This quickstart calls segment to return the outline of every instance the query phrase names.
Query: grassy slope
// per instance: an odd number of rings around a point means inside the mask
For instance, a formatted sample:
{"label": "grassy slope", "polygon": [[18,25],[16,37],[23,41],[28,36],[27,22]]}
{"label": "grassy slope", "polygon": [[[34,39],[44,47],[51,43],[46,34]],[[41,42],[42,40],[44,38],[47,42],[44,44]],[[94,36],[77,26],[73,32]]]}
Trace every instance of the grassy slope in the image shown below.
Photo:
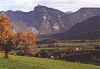
{"label": "grassy slope", "polygon": [[[55,60],[40,58],[36,58],[35,56],[34,61],[34,69],[100,69],[100,67],[95,65],[85,64],[75,63],[63,61]],[[4,59],[3,57],[4,55],[0,53],[0,69],[33,69],[33,57],[20,56],[16,56],[10,55],[9,56],[10,59]]]}

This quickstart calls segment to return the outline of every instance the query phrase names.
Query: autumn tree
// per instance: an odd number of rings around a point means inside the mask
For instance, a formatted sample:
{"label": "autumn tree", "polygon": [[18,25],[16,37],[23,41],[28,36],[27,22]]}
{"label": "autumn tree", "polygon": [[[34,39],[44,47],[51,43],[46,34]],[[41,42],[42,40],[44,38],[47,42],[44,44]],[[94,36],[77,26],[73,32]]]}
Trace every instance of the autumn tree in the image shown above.
{"label": "autumn tree", "polygon": [[9,21],[10,18],[8,17],[6,17],[1,14],[0,17],[0,48],[5,51],[5,58],[8,58],[8,54],[7,53],[11,50],[17,48],[18,45],[20,41],[23,34],[24,33],[19,33],[14,35],[12,30],[10,29],[11,25],[11,23]]}
{"label": "autumn tree", "polygon": [[23,41],[24,45],[23,43],[24,47],[23,50],[25,50],[23,51],[27,53],[27,56],[31,55],[32,53],[33,55],[33,48],[35,45],[35,41],[34,43],[35,39],[35,36],[33,36],[33,33],[28,31],[26,34],[25,39]]}
{"label": "autumn tree", "polygon": [[[34,34],[28,31],[26,34],[26,36],[24,32],[19,32],[15,34],[13,34],[13,31],[9,28],[11,27],[11,23],[9,21],[10,18],[8,17],[6,17],[2,15],[0,15],[0,48],[5,51],[5,58],[8,58],[8,54],[7,53],[12,50],[14,49],[18,49],[16,48],[21,47],[21,49],[23,49],[26,53],[27,51],[27,55],[34,52],[33,51],[32,49],[34,45],[35,47],[35,36],[32,35]],[[20,42],[22,42],[22,45],[20,45]]]}
{"label": "autumn tree", "polygon": [[16,47],[16,50],[18,46],[21,48],[23,48],[23,45],[20,45],[20,42],[25,39],[25,37],[24,32],[19,32],[15,34],[15,39],[14,39]]}

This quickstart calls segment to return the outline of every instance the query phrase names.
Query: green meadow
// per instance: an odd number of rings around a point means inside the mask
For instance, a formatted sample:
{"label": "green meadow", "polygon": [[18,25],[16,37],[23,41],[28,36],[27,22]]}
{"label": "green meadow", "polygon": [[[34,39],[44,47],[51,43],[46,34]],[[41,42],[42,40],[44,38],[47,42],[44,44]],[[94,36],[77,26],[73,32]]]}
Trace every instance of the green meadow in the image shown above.
{"label": "green meadow", "polygon": [[[48,49],[57,49],[60,48],[58,49],[62,50],[70,48],[76,48],[77,45],[79,48],[83,48],[80,46],[85,46],[88,48],[92,48],[94,46],[92,45],[93,46],[90,45],[90,46],[87,44],[93,44],[95,43],[53,43],[55,44],[51,44],[55,46],[55,47],[47,47],[49,44],[44,45],[40,45],[44,47],[42,48],[37,48],[37,47],[33,50],[37,50]],[[60,47],[56,47],[57,46],[55,45],[59,45]],[[64,46],[66,47],[63,47]],[[68,46],[70,47],[67,47]],[[87,45],[88,45],[88,46],[87,46]]]}
{"label": "green meadow", "polygon": [[66,61],[55,60],[42,58],[38,58],[34,57],[35,58],[31,57],[23,56],[19,56],[9,55],[9,59],[2,58],[4,57],[4,54],[2,53],[0,53],[0,69],[100,69],[100,66],[88,64],[75,63]]}

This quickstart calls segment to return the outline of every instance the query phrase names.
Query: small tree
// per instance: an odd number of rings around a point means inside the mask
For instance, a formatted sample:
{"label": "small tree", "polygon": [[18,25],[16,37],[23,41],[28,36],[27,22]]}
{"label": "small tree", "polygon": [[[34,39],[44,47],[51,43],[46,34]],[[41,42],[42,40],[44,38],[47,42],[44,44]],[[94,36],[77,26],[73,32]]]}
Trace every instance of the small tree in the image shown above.
{"label": "small tree", "polygon": [[33,46],[36,44],[33,42],[35,38],[33,35],[33,33],[28,31],[26,35],[24,40],[23,41],[24,49],[23,47],[24,52],[26,52],[28,57],[29,56],[31,55],[29,54],[33,54]]}

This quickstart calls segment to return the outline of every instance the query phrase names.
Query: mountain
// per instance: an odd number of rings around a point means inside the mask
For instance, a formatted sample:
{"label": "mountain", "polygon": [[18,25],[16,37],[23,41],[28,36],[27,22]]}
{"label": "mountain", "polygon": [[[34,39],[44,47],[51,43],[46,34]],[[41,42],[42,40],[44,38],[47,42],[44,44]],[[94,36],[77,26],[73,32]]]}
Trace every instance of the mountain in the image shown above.
{"label": "mountain", "polygon": [[100,8],[82,8],[80,9],[74,13],[67,15],[67,14],[63,16],[62,15],[62,19],[61,17],[63,23],[65,24],[63,25],[67,28],[65,28],[67,32],[72,26],[74,26],[76,24],[81,22],[91,17],[100,15],[99,12],[100,14]]}
{"label": "mountain", "polygon": [[34,22],[33,26],[40,32],[42,33],[40,34],[50,34],[60,32],[64,30],[65,30],[64,24],[62,22],[60,17],[66,14],[58,10],[50,8],[43,6],[39,5],[35,7],[34,10],[34,20],[33,18]]}
{"label": "mountain", "polygon": [[100,15],[99,13],[100,8],[82,8],[77,11],[73,13],[67,14],[63,12],[56,9],[50,8],[49,8],[45,6],[44,6],[39,5],[35,7],[34,10],[34,11],[27,12],[17,11],[7,10],[9,11],[1,11],[0,14],[4,14],[6,16],[10,17],[10,21],[12,25],[12,28],[13,32],[25,31],[26,33],[29,29],[29,31],[34,32],[34,34],[54,34],[63,32],[67,31],[71,28],[76,24],[81,22],[91,17],[95,16]]}
{"label": "mountain", "polygon": [[69,11],[65,13],[68,14],[74,13],[75,12]]}
{"label": "mountain", "polygon": [[[20,31],[25,31],[23,32],[32,31],[33,33],[33,30],[35,34],[37,34],[38,33],[36,29],[32,26],[33,24],[33,15],[34,11],[27,12],[17,11],[7,10],[9,11],[1,11],[0,14],[4,14],[2,15],[6,16],[10,18],[10,20],[12,27],[13,32],[16,33]],[[34,28],[35,29],[33,29],[33,28]]]}
{"label": "mountain", "polygon": [[100,8],[82,8],[75,12],[70,14],[67,14],[55,9],[50,8],[43,6],[39,5],[35,7],[34,10],[34,20],[33,24],[34,22],[33,26],[40,32],[42,33],[40,34],[52,34],[59,33],[67,31],[73,26],[76,24],[81,22],[91,17],[100,15],[99,12]]}
{"label": "mountain", "polygon": [[[68,37],[67,39],[70,40],[83,40],[81,39],[87,40],[91,40],[98,39],[96,40],[100,39],[100,30],[93,30],[95,31],[87,32],[82,32],[84,33],[77,34],[73,36]],[[63,39],[62,37],[61,39]]]}
{"label": "mountain", "polygon": [[3,15],[10,17],[10,22],[14,20],[18,21],[22,21],[20,22],[24,24],[28,27],[30,27],[33,23],[33,11],[28,12],[16,11],[9,10],[7,11],[2,11],[1,14],[5,14]]}
{"label": "mountain", "polygon": [[51,36],[52,38],[63,39],[69,39],[67,40],[72,39],[99,39],[100,37],[100,16],[95,16],[93,17],[92,17],[80,23],[76,24],[68,31],[67,31],[64,33],[55,34]]}

